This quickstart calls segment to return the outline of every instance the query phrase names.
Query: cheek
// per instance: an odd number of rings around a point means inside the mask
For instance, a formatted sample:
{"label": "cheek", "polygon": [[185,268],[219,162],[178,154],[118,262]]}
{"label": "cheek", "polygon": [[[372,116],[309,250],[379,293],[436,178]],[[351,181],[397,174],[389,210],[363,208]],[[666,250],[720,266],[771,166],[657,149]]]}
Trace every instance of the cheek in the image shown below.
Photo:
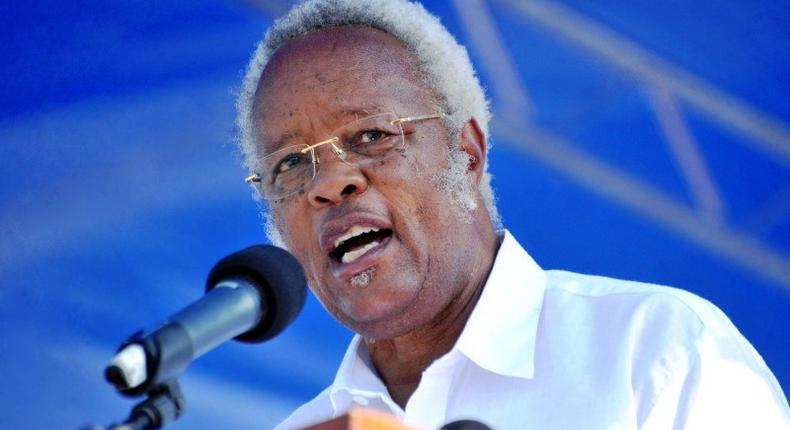
{"label": "cheek", "polygon": [[371,183],[374,189],[381,193],[389,203],[391,210],[397,213],[402,221],[415,220],[428,210],[424,207],[426,200],[426,190],[424,186],[428,179],[424,174],[425,170],[414,159],[396,156],[380,161],[377,166],[378,168]]}
{"label": "cheek", "polygon": [[443,160],[437,160],[438,156],[431,159],[424,158],[410,163],[408,175],[409,179],[409,191],[413,199],[414,215],[422,225],[436,225],[448,211],[452,211],[452,206],[447,194],[443,191],[439,183],[439,179],[446,166]]}
{"label": "cheek", "polygon": [[312,293],[325,308],[331,312],[333,311],[332,301],[327,299],[328,297],[325,292],[321,284],[317,283],[314,279],[308,279],[308,286]]}
{"label": "cheek", "polygon": [[298,216],[304,212],[299,209],[298,204],[295,203],[298,199],[291,197],[291,198],[269,201],[268,204],[271,215],[284,237],[288,242],[290,237],[294,237],[294,233],[304,230],[299,225],[303,222]]}
{"label": "cheek", "polygon": [[270,207],[271,215],[274,222],[286,247],[297,257],[309,274],[310,269],[306,264],[310,259],[309,251],[312,249],[313,234],[309,219],[305,216],[305,212],[301,211],[294,207],[295,205],[284,202],[271,202]]}
{"label": "cheek", "polygon": [[[303,266],[309,284],[318,298],[323,302],[326,295],[320,290],[323,286],[322,278],[324,270],[318,263],[324,261],[320,255],[314,255],[321,252],[318,246],[309,209],[305,210],[301,205],[288,201],[271,204],[272,214],[280,230],[283,241],[290,251]],[[291,199],[297,202],[304,199]]]}

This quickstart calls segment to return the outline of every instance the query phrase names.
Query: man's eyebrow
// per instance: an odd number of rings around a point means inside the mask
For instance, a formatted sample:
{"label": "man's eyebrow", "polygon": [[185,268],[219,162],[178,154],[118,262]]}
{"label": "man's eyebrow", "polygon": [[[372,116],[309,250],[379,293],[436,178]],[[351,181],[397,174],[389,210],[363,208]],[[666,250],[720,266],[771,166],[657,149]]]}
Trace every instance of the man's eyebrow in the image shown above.
{"label": "man's eyebrow", "polygon": [[[376,105],[370,105],[365,107],[357,108],[341,109],[334,112],[329,115],[330,121],[337,121],[341,119],[345,119],[349,122],[353,122],[363,118],[385,112],[383,109]],[[266,155],[282,148],[298,144],[310,144],[305,142],[303,134],[297,131],[288,131],[279,136],[267,149]],[[298,143],[292,141],[299,139]],[[344,124],[339,124],[338,127],[342,126]]]}
{"label": "man's eyebrow", "polygon": [[365,106],[367,107],[358,108],[342,109],[337,111],[330,115],[331,120],[337,120],[343,118],[349,118],[350,121],[356,121],[356,120],[380,113],[384,113],[381,108],[375,105]]}
{"label": "man's eyebrow", "polygon": [[304,142],[298,142],[294,143],[293,141],[297,139],[303,139],[302,133],[290,131],[279,136],[274,142],[266,148],[267,150],[265,156],[280,149],[289,146],[295,145],[299,143],[306,143]]}

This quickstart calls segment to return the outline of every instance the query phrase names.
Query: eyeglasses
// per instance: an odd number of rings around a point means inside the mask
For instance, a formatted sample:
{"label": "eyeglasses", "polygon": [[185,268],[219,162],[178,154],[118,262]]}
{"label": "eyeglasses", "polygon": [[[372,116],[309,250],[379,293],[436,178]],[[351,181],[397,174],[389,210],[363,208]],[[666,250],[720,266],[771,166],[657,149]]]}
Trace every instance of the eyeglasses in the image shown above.
{"label": "eyeglasses", "polygon": [[339,159],[348,164],[360,167],[372,162],[379,161],[404,150],[404,134],[402,124],[411,122],[442,118],[444,114],[440,113],[418,116],[400,117],[392,113],[383,113],[360,119],[342,126],[331,133],[329,138],[311,145],[302,144],[285,147],[264,156],[261,162],[261,172],[256,172],[244,179],[248,183],[255,183],[264,198],[276,200],[289,196],[303,189],[315,177],[320,161],[315,151],[322,146],[328,146]]}

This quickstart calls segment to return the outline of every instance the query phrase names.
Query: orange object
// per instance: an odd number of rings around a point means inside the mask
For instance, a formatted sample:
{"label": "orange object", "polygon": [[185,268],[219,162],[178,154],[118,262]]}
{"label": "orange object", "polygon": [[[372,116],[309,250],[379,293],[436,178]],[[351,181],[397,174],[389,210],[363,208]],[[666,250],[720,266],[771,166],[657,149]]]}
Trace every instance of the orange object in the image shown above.
{"label": "orange object", "polygon": [[414,427],[409,427],[402,424],[399,419],[387,413],[371,409],[361,408],[356,408],[351,410],[345,415],[306,428],[303,430],[421,430]]}

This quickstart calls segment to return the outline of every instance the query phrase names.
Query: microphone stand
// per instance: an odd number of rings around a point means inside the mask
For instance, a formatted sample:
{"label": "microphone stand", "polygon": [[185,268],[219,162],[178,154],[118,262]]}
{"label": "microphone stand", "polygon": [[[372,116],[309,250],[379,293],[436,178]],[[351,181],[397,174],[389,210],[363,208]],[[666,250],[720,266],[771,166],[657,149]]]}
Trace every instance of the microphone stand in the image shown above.
{"label": "microphone stand", "polygon": [[107,430],[143,430],[158,429],[174,421],[181,416],[184,410],[186,401],[176,378],[171,380],[151,389],[147,394],[147,399],[134,406],[128,419],[122,423],[111,425]]}

